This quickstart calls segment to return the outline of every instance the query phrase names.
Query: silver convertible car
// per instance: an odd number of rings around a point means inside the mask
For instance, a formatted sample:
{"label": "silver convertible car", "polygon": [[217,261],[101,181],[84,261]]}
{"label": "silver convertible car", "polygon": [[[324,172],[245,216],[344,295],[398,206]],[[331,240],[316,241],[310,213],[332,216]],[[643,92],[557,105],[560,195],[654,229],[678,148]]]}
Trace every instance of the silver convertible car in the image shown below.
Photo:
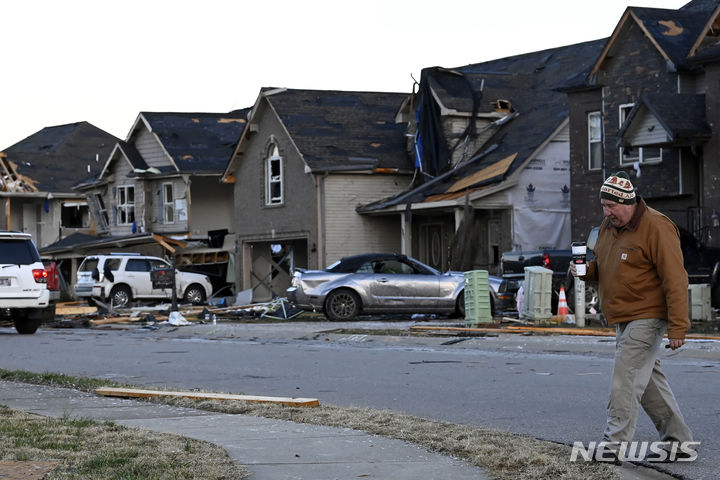
{"label": "silver convertible car", "polygon": [[323,270],[297,270],[294,274],[291,287],[287,291],[288,300],[301,310],[323,312],[331,321],[350,321],[360,314],[373,313],[431,313],[464,316],[464,276],[462,272],[441,273],[417,260],[403,255],[388,253],[377,253],[346,257]]}

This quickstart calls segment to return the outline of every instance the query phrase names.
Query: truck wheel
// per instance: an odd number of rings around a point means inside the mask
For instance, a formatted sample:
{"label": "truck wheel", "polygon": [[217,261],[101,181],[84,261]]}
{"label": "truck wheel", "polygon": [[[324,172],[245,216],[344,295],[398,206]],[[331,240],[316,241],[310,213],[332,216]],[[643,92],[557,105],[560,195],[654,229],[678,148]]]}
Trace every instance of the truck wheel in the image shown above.
{"label": "truck wheel", "polygon": [[127,286],[123,285],[117,285],[112,288],[108,299],[111,306],[116,307],[125,307],[129,305],[132,298],[132,295],[130,290]]}
{"label": "truck wheel", "polygon": [[56,310],[56,306],[57,305],[53,304],[52,305],[42,310],[42,323],[50,323],[54,321],[55,320]]}
{"label": "truck wheel", "polygon": [[42,321],[42,317],[34,318],[30,318],[26,315],[22,316],[14,317],[14,323],[16,330],[19,334],[34,334],[39,327]]}

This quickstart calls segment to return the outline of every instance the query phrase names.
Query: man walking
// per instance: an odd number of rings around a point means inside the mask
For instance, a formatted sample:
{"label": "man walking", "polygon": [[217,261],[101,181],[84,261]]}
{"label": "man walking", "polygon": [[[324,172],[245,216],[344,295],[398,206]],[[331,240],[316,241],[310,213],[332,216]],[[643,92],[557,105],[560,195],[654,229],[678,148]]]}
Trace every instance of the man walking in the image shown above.
{"label": "man walking", "polygon": [[586,275],[581,279],[598,281],[602,310],[609,325],[616,325],[616,351],[604,438],[617,452],[622,442],[631,442],[634,436],[640,404],[648,414],[665,442],[692,442],[692,434],[685,422],[670,386],[660,367],[659,353],[664,334],[668,334],[670,348],[674,350],[685,344],[685,335],[690,326],[688,315],[688,278],[684,267],[678,229],[669,218],[648,206],[636,192],[626,172],[619,172],[606,179],[599,192],[604,216],[594,249],[595,259],[588,262]]}

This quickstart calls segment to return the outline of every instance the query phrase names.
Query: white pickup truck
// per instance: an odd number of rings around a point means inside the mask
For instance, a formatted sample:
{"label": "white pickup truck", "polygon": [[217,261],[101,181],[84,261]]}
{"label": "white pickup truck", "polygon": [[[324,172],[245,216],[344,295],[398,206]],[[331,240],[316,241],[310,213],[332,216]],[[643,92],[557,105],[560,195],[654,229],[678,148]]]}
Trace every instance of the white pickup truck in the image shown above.
{"label": "white pickup truck", "polygon": [[[43,320],[47,320],[54,316],[56,295],[56,291],[51,288],[57,289],[57,272],[51,263],[47,268],[43,263],[30,234],[18,232],[0,231],[0,317],[11,318],[17,331],[21,334],[34,334]],[[50,288],[47,282],[51,282]]]}

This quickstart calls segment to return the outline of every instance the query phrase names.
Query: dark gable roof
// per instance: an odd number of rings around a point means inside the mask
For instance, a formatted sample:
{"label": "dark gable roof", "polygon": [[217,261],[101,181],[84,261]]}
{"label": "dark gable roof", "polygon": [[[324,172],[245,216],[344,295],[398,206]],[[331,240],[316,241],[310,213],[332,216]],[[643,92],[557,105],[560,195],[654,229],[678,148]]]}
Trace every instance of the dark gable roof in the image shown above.
{"label": "dark gable roof", "polygon": [[264,90],[264,98],[270,103],[284,125],[308,166],[314,171],[363,170],[378,168],[412,169],[412,164],[406,152],[405,124],[396,124],[394,118],[399,107],[408,94],[393,93],[283,89]]}
{"label": "dark gable roof", "polygon": [[215,173],[221,173],[230,159],[247,122],[247,115],[250,109],[243,109],[225,113],[175,113],[141,112],[142,117],[147,121],[151,129],[158,137],[180,172],[196,173],[200,172]]}
{"label": "dark gable roof", "polygon": [[143,170],[148,168],[147,164],[138,151],[135,146],[124,141],[120,141],[122,142],[118,142],[117,148],[116,155],[124,155],[132,165],[134,169],[143,169]]}
{"label": "dark gable roof", "polygon": [[706,121],[706,114],[705,95],[695,94],[646,93],[642,95],[641,100],[633,108],[621,128],[618,135],[621,140],[626,133],[641,110],[645,108],[655,117],[673,142],[702,142],[711,136],[712,132],[711,128]]}
{"label": "dark gable roof", "polygon": [[[10,160],[18,165],[18,173],[37,181],[36,186],[40,192],[72,192],[72,186],[93,174],[97,174],[102,168],[106,159],[119,139],[87,122],[80,122],[71,124],[47,127],[4,150]],[[90,173],[87,172],[90,164]]]}
{"label": "dark gable roof", "polygon": [[650,8],[630,7],[631,11],[661,48],[667,55],[674,65],[679,66],[686,63],[686,59],[692,47],[708,21],[708,12],[704,10],[689,9],[685,10],[677,10]]}
{"label": "dark gable roof", "polygon": [[709,13],[716,9],[718,5],[718,0],[693,0],[681,7],[680,10],[695,11],[702,11],[706,13]]}
{"label": "dark gable roof", "polygon": [[478,184],[469,184],[466,188],[474,188],[500,183],[527,161],[530,157],[561,125],[569,115],[567,94],[557,90],[571,79],[585,77],[601,52],[607,39],[598,40],[465,66],[441,72],[441,79],[435,82],[442,87],[435,92],[444,106],[467,112],[473,103],[468,98],[467,84],[472,85],[474,90],[482,93],[480,112],[494,111],[494,102],[499,99],[508,100],[517,114],[501,125],[490,139],[462,165],[411,191],[358,208],[358,212],[369,212],[408,202],[422,202],[431,196],[446,193],[450,187],[460,180],[494,165],[498,165],[512,155],[517,154],[509,167],[496,176],[484,178]]}

